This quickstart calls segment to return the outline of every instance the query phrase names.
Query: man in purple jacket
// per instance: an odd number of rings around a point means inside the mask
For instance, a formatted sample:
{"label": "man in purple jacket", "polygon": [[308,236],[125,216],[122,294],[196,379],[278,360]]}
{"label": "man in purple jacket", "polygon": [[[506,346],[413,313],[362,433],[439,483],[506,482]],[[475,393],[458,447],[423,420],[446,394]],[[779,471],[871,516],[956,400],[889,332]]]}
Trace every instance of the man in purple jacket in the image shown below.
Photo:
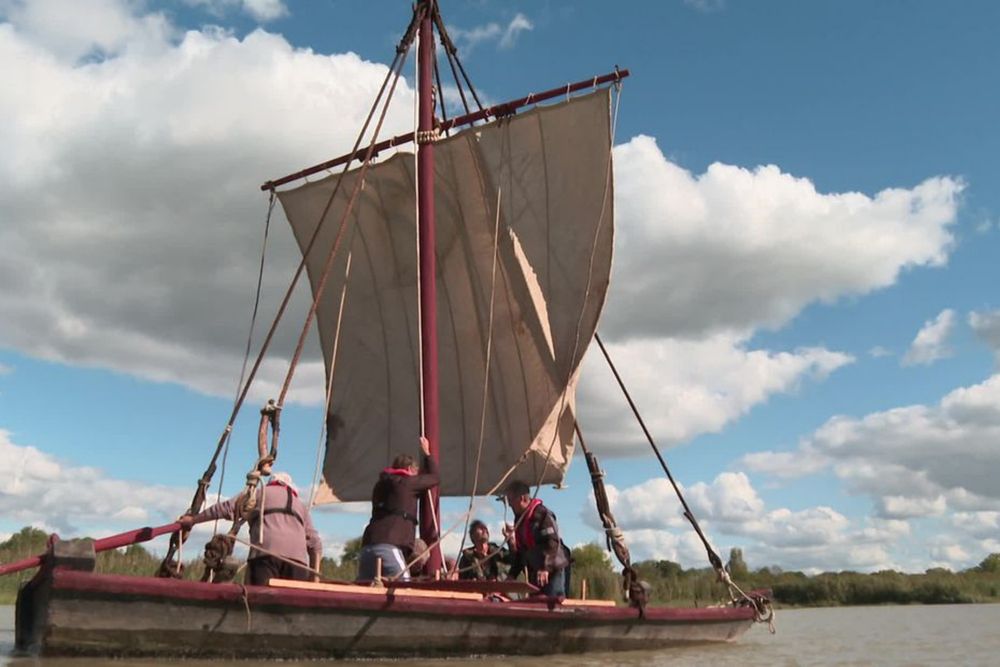
{"label": "man in purple jacket", "polygon": [[[266,585],[271,578],[318,581],[318,576],[301,565],[318,571],[322,555],[322,542],[313,524],[308,510],[298,497],[298,492],[288,474],[275,472],[262,491],[258,487],[256,507],[246,519],[249,527],[251,548],[247,562],[248,569],[247,582],[252,585]],[[221,519],[233,520],[243,499],[240,495],[212,506],[193,516],[186,514],[179,521],[187,530],[194,524]]]}
{"label": "man in purple jacket", "polygon": [[420,443],[423,454],[424,473],[420,474],[420,468],[410,455],[399,455],[394,460],[392,466],[382,471],[372,491],[372,516],[362,538],[362,548],[359,560],[358,581],[372,581],[376,575],[376,560],[382,559],[382,576],[409,579],[409,572],[406,567],[406,559],[418,554],[413,554],[415,531],[418,521],[418,500],[424,492],[439,484],[438,468],[429,453],[429,441],[421,436]]}

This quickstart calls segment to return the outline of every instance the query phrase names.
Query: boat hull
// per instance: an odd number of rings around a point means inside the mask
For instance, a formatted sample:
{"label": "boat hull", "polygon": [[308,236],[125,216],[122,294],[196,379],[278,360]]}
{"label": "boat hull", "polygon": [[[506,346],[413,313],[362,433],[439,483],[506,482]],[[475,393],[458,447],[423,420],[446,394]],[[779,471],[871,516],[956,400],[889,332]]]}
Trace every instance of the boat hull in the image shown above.
{"label": "boat hull", "polygon": [[459,656],[478,654],[541,654],[654,649],[695,643],[733,641],[753,624],[753,609],[736,607],[690,609],[649,607],[644,618],[630,608],[417,598],[192,582],[88,573],[57,568],[26,585],[18,596],[16,641],[20,650],[48,655],[155,656],[260,658],[405,657]]}

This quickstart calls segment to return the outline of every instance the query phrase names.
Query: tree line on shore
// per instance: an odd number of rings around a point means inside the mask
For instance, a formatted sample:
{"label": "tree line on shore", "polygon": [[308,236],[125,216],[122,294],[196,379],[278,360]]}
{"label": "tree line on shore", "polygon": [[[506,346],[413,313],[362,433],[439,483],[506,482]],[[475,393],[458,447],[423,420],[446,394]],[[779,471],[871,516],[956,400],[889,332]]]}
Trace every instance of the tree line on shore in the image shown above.
{"label": "tree line on shore", "polygon": [[[812,575],[770,567],[751,570],[745,563],[740,549],[732,549],[727,567],[732,578],[744,590],[771,589],[777,605],[812,606],[895,604],[938,604],[1000,601],[1000,553],[989,554],[975,567],[957,572],[942,568],[932,568],[923,573],[904,573],[890,570],[868,573],[845,571]],[[634,564],[641,577],[650,587],[650,602],[655,604],[700,605],[716,604],[727,599],[727,593],[710,568],[685,568],[669,560],[648,560]],[[573,549],[572,596],[580,596],[585,580],[588,598],[621,599],[621,577],[613,568],[608,553],[598,544],[586,544]],[[148,576],[158,569],[159,558],[140,544],[105,552],[97,555],[96,572]],[[35,528],[25,528],[0,544],[0,563],[8,563],[44,552],[48,534]],[[325,578],[349,581],[355,578],[361,539],[353,539],[346,544],[339,558],[323,557],[321,569]],[[13,604],[19,584],[34,575],[34,569],[12,575],[0,576],[0,604]],[[186,562],[184,579],[200,579],[202,571],[200,556]]]}

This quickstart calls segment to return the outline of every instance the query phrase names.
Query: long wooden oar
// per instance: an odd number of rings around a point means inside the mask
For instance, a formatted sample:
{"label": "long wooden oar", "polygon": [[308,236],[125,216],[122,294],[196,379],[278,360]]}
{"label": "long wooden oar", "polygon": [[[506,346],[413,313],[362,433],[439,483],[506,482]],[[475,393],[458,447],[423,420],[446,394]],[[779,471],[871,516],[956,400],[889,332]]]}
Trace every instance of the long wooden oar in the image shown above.
{"label": "long wooden oar", "polygon": [[[177,532],[181,529],[180,523],[175,522],[157,527],[145,527],[103,538],[93,541],[95,552],[105,551],[151,540],[161,535]],[[6,564],[0,565],[0,576],[13,573],[27,569],[40,566],[44,558],[44,554]]]}

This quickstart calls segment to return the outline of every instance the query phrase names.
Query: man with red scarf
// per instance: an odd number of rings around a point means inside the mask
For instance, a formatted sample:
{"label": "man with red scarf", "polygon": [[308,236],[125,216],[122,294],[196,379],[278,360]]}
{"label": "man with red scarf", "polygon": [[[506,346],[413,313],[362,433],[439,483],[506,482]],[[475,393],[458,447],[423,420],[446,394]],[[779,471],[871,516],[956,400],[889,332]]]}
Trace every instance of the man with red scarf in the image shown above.
{"label": "man with red scarf", "polygon": [[[263,489],[258,488],[255,509],[245,518],[249,528],[251,548],[247,560],[247,583],[254,585],[266,585],[271,578],[318,581],[318,576],[305,567],[318,571],[322,555],[322,542],[313,524],[308,510],[298,497],[298,491],[287,473],[275,472]],[[233,520],[244,499],[242,494],[212,506],[193,516],[186,514],[179,521],[188,531],[193,524],[222,519]]]}
{"label": "man with red scarf", "polygon": [[570,563],[567,551],[560,538],[554,513],[543,505],[541,501],[531,497],[530,487],[524,481],[514,480],[505,489],[506,500],[515,515],[515,526],[506,526],[504,531],[511,544],[512,565],[507,578],[516,579],[523,570],[527,569],[529,582],[536,584],[542,589],[542,593],[551,597],[565,597],[568,586],[568,567]]}
{"label": "man with red scarf", "polygon": [[358,581],[372,581],[376,575],[376,561],[382,559],[382,576],[409,579],[409,572],[406,566],[406,560],[414,555],[413,548],[416,528],[418,524],[418,501],[423,493],[439,484],[438,466],[430,455],[428,439],[421,437],[423,474],[412,456],[404,454],[396,456],[391,466],[382,471],[372,491],[372,516],[363,534],[358,576]]}

